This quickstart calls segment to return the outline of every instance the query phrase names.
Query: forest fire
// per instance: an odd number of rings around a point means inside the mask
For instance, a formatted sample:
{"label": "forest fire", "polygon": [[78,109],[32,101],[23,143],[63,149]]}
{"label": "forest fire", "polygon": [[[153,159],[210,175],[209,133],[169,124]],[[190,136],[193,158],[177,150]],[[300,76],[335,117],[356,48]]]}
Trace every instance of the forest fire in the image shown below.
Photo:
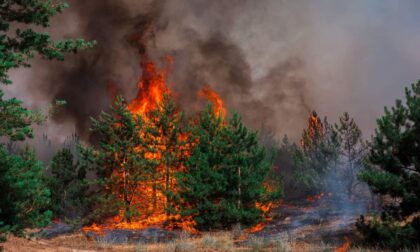
{"label": "forest fire", "polygon": [[[196,234],[195,223],[191,217],[183,218],[178,214],[172,214],[168,212],[169,203],[168,192],[175,194],[176,192],[177,183],[174,174],[184,169],[182,162],[170,167],[163,161],[165,154],[173,155],[179,158],[188,156],[192,146],[189,144],[178,146],[172,146],[170,136],[165,135],[162,128],[159,126],[158,135],[152,136],[154,145],[153,148],[155,151],[148,152],[144,155],[149,159],[159,163],[154,172],[157,174],[153,181],[142,182],[135,186],[138,193],[135,193],[130,201],[132,206],[136,206],[139,215],[132,218],[127,218],[123,209],[120,210],[118,215],[108,219],[101,224],[94,224],[83,228],[87,232],[92,231],[100,234],[105,230],[121,229],[130,230],[139,230],[154,226],[164,227],[168,229],[172,229],[176,228],[188,231]],[[140,116],[145,124],[149,124],[160,125],[159,119],[154,118],[156,111],[162,110],[162,105],[166,96],[171,96],[171,91],[167,85],[167,76],[169,67],[172,63],[172,59],[168,56],[167,61],[167,66],[162,69],[158,69],[154,63],[148,60],[142,61],[142,77],[138,83],[138,92],[137,97],[128,104],[128,110],[134,115]],[[207,86],[197,94],[201,97],[205,97],[213,105],[216,115],[225,117],[226,113],[223,102],[217,93]],[[180,132],[177,136],[177,141],[183,142],[189,136],[184,132]],[[114,173],[124,179],[126,174],[118,172],[116,168]],[[179,111],[173,111],[175,117],[179,116]],[[170,206],[176,210],[178,206]],[[121,199],[126,196],[120,195]],[[143,138],[147,137],[142,135]]]}

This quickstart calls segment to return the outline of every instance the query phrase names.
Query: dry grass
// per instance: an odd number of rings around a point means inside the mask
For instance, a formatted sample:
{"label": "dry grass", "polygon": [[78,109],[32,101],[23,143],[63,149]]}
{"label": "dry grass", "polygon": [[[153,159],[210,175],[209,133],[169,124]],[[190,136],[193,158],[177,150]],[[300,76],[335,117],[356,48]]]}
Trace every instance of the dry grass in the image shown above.
{"label": "dry grass", "polygon": [[[36,240],[30,240],[22,238],[13,237],[9,237],[7,242],[2,245],[5,251],[18,252],[24,251],[33,252],[43,251],[52,252],[71,252],[108,251],[152,252],[156,251],[163,252],[175,252],[204,251],[208,252],[219,251],[223,252],[232,251],[252,251],[291,252],[295,251],[304,252],[321,252],[334,251],[335,247],[331,245],[321,243],[319,244],[313,244],[294,241],[291,237],[273,240],[255,236],[249,235],[246,241],[244,240],[244,234],[237,230],[230,232],[222,232],[204,233],[199,237],[192,237],[187,233],[181,234],[179,238],[171,242],[164,243],[142,244],[125,244],[121,245],[111,244],[112,241],[106,240],[101,240],[97,241],[91,240],[81,233],[69,235],[65,235],[48,240],[44,239]],[[378,252],[383,250],[375,249],[353,248],[348,251],[355,252]]]}

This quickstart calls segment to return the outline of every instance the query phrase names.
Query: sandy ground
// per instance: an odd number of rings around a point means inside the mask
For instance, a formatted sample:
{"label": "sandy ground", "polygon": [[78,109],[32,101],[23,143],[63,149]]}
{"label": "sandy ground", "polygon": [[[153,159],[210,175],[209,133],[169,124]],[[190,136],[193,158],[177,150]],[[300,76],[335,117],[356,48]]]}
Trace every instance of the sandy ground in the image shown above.
{"label": "sandy ground", "polygon": [[[146,244],[128,245],[113,245],[101,243],[93,240],[89,240],[83,233],[77,233],[68,235],[64,235],[51,239],[27,239],[10,236],[7,241],[1,245],[5,251],[16,252],[36,252],[40,251],[55,252],[68,252],[113,251],[133,251],[137,252],[150,251],[183,251],[187,252],[194,251],[281,251],[292,251],[302,252],[311,251],[336,251],[337,246],[320,243],[313,244],[301,242],[285,241],[268,242],[256,237],[250,239],[246,242],[238,243],[233,240],[231,234],[224,232],[217,232],[219,233],[205,234],[199,238],[193,238],[183,239],[168,243],[161,243],[145,245]],[[346,251],[382,251],[384,250],[352,248]]]}

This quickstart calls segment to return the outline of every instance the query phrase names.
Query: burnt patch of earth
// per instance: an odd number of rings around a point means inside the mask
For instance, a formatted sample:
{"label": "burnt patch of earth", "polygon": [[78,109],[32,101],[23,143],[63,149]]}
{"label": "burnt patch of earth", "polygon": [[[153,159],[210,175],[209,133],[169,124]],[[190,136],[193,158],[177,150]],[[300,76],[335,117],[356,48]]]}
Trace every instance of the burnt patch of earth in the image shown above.
{"label": "burnt patch of earth", "polygon": [[181,231],[174,231],[168,230],[158,227],[151,227],[146,229],[138,230],[127,230],[121,229],[105,230],[101,233],[91,232],[86,232],[85,235],[89,238],[96,241],[101,243],[112,244],[142,243],[154,243],[167,242],[172,241],[179,237]]}
{"label": "burnt patch of earth", "polygon": [[56,222],[49,225],[34,235],[36,237],[49,239],[54,238],[61,235],[68,234],[72,233],[81,229],[81,226],[74,226],[67,224],[63,222]]}
{"label": "burnt patch of earth", "polygon": [[256,236],[274,240],[279,239],[292,239],[296,241],[300,241],[310,243],[314,243],[321,242],[333,244],[341,244],[345,237],[352,239],[356,239],[355,224],[360,215],[366,213],[366,206],[365,202],[358,203],[342,201],[327,198],[314,202],[306,202],[303,200],[280,204],[277,208],[272,210],[272,221],[267,222],[263,230],[255,233]]}

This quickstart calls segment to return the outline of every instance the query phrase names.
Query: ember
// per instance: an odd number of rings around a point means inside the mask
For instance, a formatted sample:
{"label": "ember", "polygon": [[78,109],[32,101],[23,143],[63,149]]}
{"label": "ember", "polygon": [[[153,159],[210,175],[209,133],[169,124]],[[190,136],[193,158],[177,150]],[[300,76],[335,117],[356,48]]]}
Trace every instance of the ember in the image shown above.
{"label": "ember", "polygon": [[306,199],[308,202],[312,202],[312,203],[318,200],[319,200],[324,197],[324,193],[320,193],[320,194],[312,196],[307,196]]}

